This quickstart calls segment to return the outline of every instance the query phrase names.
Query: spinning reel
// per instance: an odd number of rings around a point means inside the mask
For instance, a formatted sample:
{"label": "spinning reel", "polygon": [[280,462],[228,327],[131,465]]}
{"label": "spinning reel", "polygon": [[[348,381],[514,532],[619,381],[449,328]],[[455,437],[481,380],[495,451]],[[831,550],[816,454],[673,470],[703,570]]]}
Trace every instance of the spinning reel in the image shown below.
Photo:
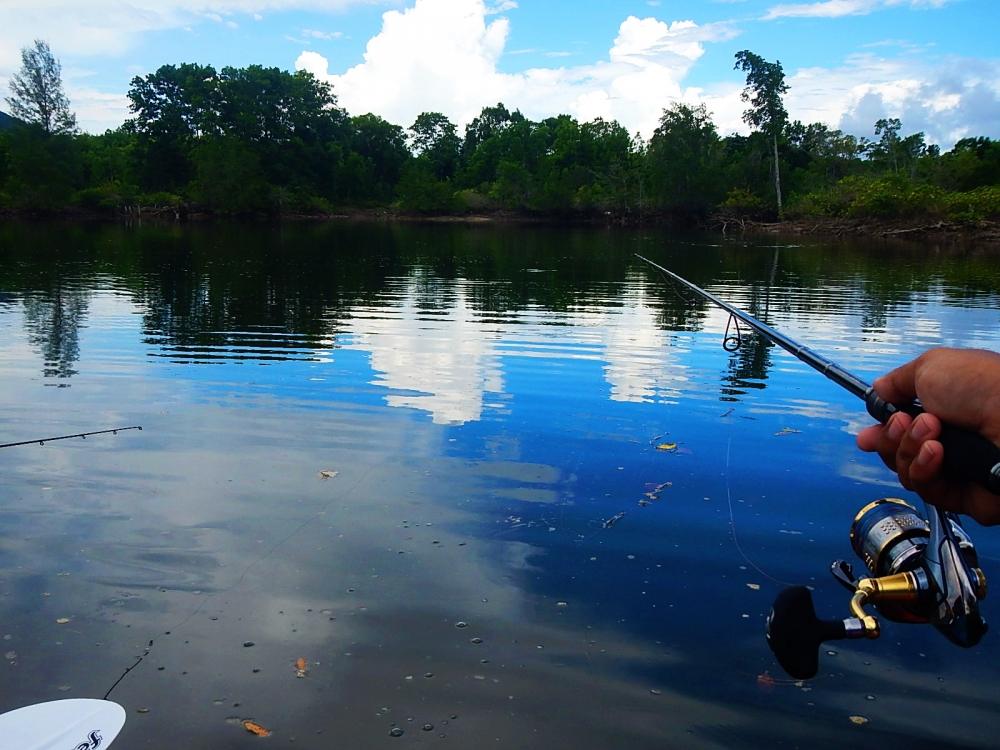
{"label": "spinning reel", "polygon": [[851,616],[842,620],[821,620],[816,616],[810,590],[804,586],[790,587],[778,594],[767,622],[767,640],[781,667],[795,679],[811,679],[818,671],[818,648],[823,641],[879,637],[879,620],[864,608],[870,604],[886,619],[907,623],[931,623],[953,643],[966,648],[976,645],[988,628],[980,614],[979,603],[986,595],[986,581],[971,540],[956,515],[928,506],[925,521],[908,502],[888,497],[863,506],[854,519],[850,534],[852,547],[872,576],[855,578],[851,564],[839,559],[830,566],[833,577],[853,594],[850,604]]}

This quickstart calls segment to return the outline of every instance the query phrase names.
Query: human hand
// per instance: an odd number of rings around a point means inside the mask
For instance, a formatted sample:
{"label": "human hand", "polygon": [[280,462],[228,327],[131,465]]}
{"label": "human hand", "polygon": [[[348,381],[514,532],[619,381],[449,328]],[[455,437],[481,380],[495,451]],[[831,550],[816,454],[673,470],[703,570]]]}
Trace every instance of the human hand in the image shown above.
{"label": "human hand", "polygon": [[889,402],[900,404],[919,398],[926,412],[914,418],[902,412],[895,413],[885,425],[874,425],[863,430],[857,435],[857,445],[862,451],[877,452],[888,467],[896,471],[903,486],[916,492],[926,501],[944,510],[966,514],[985,525],[1000,524],[1000,496],[974,483],[952,480],[942,473],[944,448],[939,440],[942,422],[977,433],[1000,447],[1000,354],[985,350],[937,348],[929,351],[875,381],[873,387],[880,397]]}

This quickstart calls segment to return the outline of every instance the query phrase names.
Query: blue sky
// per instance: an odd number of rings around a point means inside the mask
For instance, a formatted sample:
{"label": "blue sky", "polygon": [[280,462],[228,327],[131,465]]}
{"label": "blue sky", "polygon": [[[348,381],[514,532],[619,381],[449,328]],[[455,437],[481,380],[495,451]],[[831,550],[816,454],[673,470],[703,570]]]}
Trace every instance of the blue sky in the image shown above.
{"label": "blue sky", "polygon": [[84,129],[97,132],[119,125],[128,114],[125,96],[131,76],[148,73],[165,63],[194,62],[242,66],[257,63],[289,69],[303,68],[330,80],[344,107],[354,115],[372,111],[405,127],[423,110],[443,111],[462,126],[484,106],[501,101],[535,119],[566,112],[581,119],[612,118],[649,136],[662,109],[675,101],[706,103],[722,133],[741,131],[740,74],[732,69],[734,53],[743,48],[782,62],[791,88],[786,100],[791,118],[821,122],[869,137],[876,118],[900,116],[905,133],[920,130],[945,147],[967,134],[1000,137],[1000,57],[996,52],[995,29],[1000,26],[1000,3],[996,0],[813,0],[785,2],[766,0],[615,0],[198,0],[4,0],[0,9],[0,95],[19,63],[19,49],[37,38],[46,39],[63,64],[65,86]]}

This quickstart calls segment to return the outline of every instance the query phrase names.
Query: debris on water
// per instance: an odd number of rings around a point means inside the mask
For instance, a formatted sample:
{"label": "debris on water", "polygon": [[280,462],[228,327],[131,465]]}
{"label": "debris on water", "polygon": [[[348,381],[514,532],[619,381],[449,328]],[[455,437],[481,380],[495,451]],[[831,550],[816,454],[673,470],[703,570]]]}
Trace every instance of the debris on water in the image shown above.
{"label": "debris on water", "polygon": [[455,627],[458,628],[464,628],[468,627],[468,623],[464,621],[459,621],[455,623]]}
{"label": "debris on water", "polygon": [[746,586],[750,589],[756,591],[761,589],[760,585],[756,583],[747,583]]}
{"label": "debris on water", "polygon": [[672,482],[667,481],[656,485],[655,486],[650,483],[646,486],[652,488],[644,493],[644,499],[639,501],[640,506],[645,506],[660,499],[660,494],[666,489],[672,486]]}
{"label": "debris on water", "polygon": [[405,734],[405,730],[400,727],[392,727],[389,731],[389,736],[394,737],[401,737]]}
{"label": "debris on water", "polygon": [[57,618],[55,622],[58,624],[68,624],[71,620],[71,618],[65,617],[59,617],[61,618]]}
{"label": "debris on water", "polygon": [[720,416],[724,418],[729,416],[733,414],[735,410],[736,409],[732,407],[729,409]]}
{"label": "debris on water", "polygon": [[17,659],[17,653],[12,650],[4,653],[4,658],[9,661],[13,661]]}
{"label": "debris on water", "polygon": [[422,727],[423,732],[424,731],[432,731],[434,728],[433,724],[429,723],[425,723]]}
{"label": "debris on water", "polygon": [[318,472],[321,479],[328,479],[333,478],[337,476],[339,472],[334,470],[322,470]]}
{"label": "debris on water", "polygon": [[856,725],[863,725],[869,722],[869,718],[859,715],[852,715],[848,717],[852,723]]}
{"label": "debris on water", "polygon": [[241,723],[244,729],[250,733],[260,737],[267,737],[271,735],[271,731],[262,725],[250,719],[244,719]]}
{"label": "debris on water", "polygon": [[654,688],[650,688],[649,693],[655,696],[657,696],[662,695],[662,691],[659,689]]}
{"label": "debris on water", "polygon": [[777,436],[785,436],[787,435],[801,433],[801,431],[797,429],[787,427],[783,427],[782,429],[774,433]]}
{"label": "debris on water", "polygon": [[625,516],[625,512],[622,511],[607,519],[602,522],[602,528],[607,529],[612,528],[619,520]]}
{"label": "debris on water", "polygon": [[759,687],[765,690],[770,690],[775,686],[776,682],[774,678],[766,671],[757,676],[757,683]]}
{"label": "debris on water", "polygon": [[569,606],[568,605],[568,603],[564,601],[557,601],[556,606],[561,608]]}
{"label": "debris on water", "polygon": [[663,452],[677,452],[678,444],[674,442],[664,442],[656,445],[656,450]]}
{"label": "debris on water", "polygon": [[251,641],[246,641],[244,642],[243,643],[243,647],[248,648],[255,646],[255,642]]}
{"label": "debris on water", "polygon": [[295,665],[296,677],[299,678],[304,678],[308,673],[308,667],[307,662],[304,657],[300,657],[296,660]]}
{"label": "debris on water", "polygon": [[144,707],[138,707],[135,711],[140,714],[145,714],[150,712],[150,708],[142,706]]}
{"label": "debris on water", "polygon": [[866,700],[871,701],[872,701],[876,700],[876,696],[871,694],[867,695],[866,696]]}
{"label": "debris on water", "polygon": [[477,645],[482,643],[483,639],[479,637],[474,637],[470,639],[470,643]]}

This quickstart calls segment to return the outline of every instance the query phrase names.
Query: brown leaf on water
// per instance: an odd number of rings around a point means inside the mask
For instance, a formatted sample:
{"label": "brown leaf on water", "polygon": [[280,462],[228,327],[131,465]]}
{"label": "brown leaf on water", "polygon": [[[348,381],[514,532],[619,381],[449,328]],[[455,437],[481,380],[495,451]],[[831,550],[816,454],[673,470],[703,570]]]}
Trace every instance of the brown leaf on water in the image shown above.
{"label": "brown leaf on water", "polygon": [[305,658],[300,657],[295,661],[296,678],[303,678],[307,675],[308,671],[308,664]]}
{"label": "brown leaf on water", "polygon": [[247,719],[240,722],[245,730],[250,733],[260,737],[266,737],[271,735],[271,731],[262,725],[252,720]]}

